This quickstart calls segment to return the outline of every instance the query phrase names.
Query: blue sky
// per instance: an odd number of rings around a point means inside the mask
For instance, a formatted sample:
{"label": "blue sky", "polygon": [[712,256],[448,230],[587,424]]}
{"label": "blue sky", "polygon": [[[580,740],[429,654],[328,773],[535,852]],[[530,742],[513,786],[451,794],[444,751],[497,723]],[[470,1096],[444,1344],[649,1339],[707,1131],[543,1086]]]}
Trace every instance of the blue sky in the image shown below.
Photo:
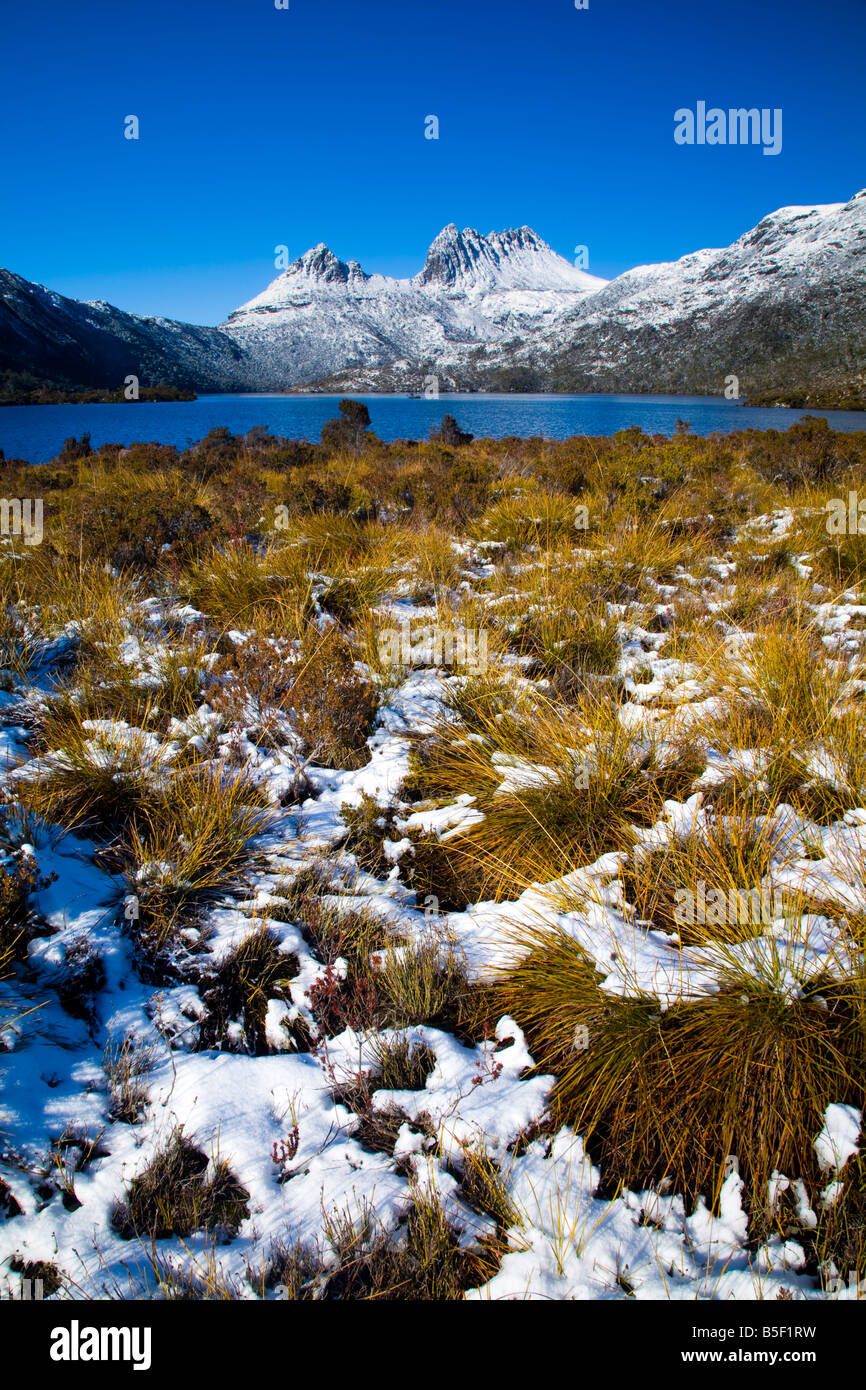
{"label": "blue sky", "polygon": [[[447,221],[487,231],[526,223],[569,258],[577,245],[589,246],[591,272],[610,277],[635,264],[675,258],[702,246],[727,244],[778,205],[845,200],[866,183],[864,166],[866,14],[865,0],[656,0],[593,0],[580,12],[571,0],[294,0],[281,11],[269,0],[150,0],[145,4],[42,0],[5,10],[0,126],[3,154],[0,265],[76,298],[102,298],[134,311],[215,324],[274,278],[274,246],[286,243],[292,257],[321,241],[370,270],[407,276],[420,268],[429,242]],[[783,109],[783,149],[775,158],[754,147],[679,146],[673,141],[674,111],[697,103]],[[140,117],[140,140],[123,139],[123,120],[130,113]],[[425,116],[439,116],[440,139],[424,139]]]}

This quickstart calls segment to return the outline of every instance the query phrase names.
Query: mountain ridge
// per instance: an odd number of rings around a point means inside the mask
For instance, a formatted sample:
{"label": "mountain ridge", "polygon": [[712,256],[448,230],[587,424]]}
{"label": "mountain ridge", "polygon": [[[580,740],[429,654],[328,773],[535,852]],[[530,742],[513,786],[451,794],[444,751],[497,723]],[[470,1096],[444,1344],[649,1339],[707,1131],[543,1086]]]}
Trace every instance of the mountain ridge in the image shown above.
{"label": "mountain ridge", "polygon": [[728,247],[698,250],[672,262],[634,267],[573,304],[565,313],[502,346],[491,342],[476,350],[453,349],[421,364],[409,360],[336,372],[315,384],[320,390],[409,390],[424,372],[435,372],[441,390],[558,390],[721,394],[729,377],[737,377],[740,391],[843,389],[864,390],[866,379],[866,189],[845,203],[797,205],[773,211]]}
{"label": "mountain ridge", "polygon": [[8,380],[18,377],[76,388],[120,387],[127,375],[134,374],[147,386],[162,381],[185,389],[242,390],[247,379],[239,367],[244,353],[218,329],[128,313],[102,301],[77,301],[26,280],[8,270],[0,269],[0,376]]}
{"label": "mountain ridge", "polygon": [[159,381],[185,389],[220,391],[310,389],[419,391],[432,377],[441,390],[591,390],[714,394],[733,374],[747,391],[866,385],[866,193],[865,189],[846,203],[795,205],[770,213],[728,247],[698,250],[672,262],[634,267],[609,282],[589,274],[559,255],[528,225],[483,235],[450,222],[436,235],[416,276],[399,279],[365,271],[357,260],[342,261],[324,242],[312,247],[216,328],[130,314],[103,301],[76,302],[5,270],[0,272],[0,375],[89,387],[117,386],[131,372],[146,386]]}
{"label": "mountain ridge", "polygon": [[528,227],[482,235],[472,228],[459,229],[451,222],[433,239],[422,268],[414,277],[398,278],[366,273],[357,261],[342,262],[323,242],[303,254],[251,300],[234,311],[220,327],[243,349],[255,384],[261,389],[290,387],[339,370],[352,362],[379,368],[395,360],[447,355],[453,346],[471,349],[487,343],[504,343],[513,335],[534,329],[544,315],[559,317],[568,306],[608,283],[570,264]]}

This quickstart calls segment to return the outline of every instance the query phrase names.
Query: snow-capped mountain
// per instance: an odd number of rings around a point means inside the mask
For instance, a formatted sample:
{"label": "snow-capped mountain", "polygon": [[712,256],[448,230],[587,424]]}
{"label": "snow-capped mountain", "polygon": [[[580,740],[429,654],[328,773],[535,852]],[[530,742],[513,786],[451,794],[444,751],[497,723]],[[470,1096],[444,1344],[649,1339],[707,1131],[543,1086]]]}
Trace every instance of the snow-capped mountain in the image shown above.
{"label": "snow-capped mountain", "polygon": [[[385,367],[371,360],[330,377],[328,386],[375,390],[417,388],[423,369],[437,373],[442,389],[497,389],[698,392],[722,393],[726,376],[737,375],[742,391],[866,382],[866,189],[844,204],[787,207],[771,214],[727,248],[696,251],[675,262],[638,267],[604,284],[521,297],[517,292],[482,291],[485,313],[502,331],[473,347],[446,337],[424,363],[406,350]],[[510,319],[496,318],[495,306],[507,302]],[[466,304],[475,306],[478,290],[463,291]],[[582,274],[555,257],[573,277]]]}
{"label": "snow-capped mountain", "polygon": [[243,350],[260,387],[282,387],[316,379],[354,365],[365,368],[384,366],[398,359],[434,362],[458,352],[506,342],[558,319],[607,283],[569,264],[528,227],[483,236],[473,229],[460,230],[451,223],[432,242],[423,270],[410,280],[366,274],[357,261],[342,262],[323,243],[305,253],[259,295],[233,313],[221,327]]}
{"label": "snow-capped mountain", "polygon": [[741,392],[866,386],[866,189],[846,203],[784,208],[769,215],[727,248],[697,251],[675,262],[638,267],[609,282],[587,274],[556,253],[527,226],[486,235],[450,224],[434,239],[420,273],[406,280],[366,273],[356,261],[343,262],[323,243],[309,250],[216,330],[132,315],[102,303],[81,304],[0,270],[0,374],[24,373],[63,384],[117,387],[131,371],[146,385],[162,381],[203,390],[270,390],[306,386],[354,391],[419,390],[435,375],[442,390],[579,390],[719,394],[733,374]]}
{"label": "snow-capped mountain", "polygon": [[466,228],[461,234],[453,222],[443,229],[430,246],[424,268],[412,283],[420,287],[461,292],[471,297],[498,291],[522,290],[548,292],[561,290],[573,294],[584,294],[600,288],[607,282],[577,268],[556,253],[528,227],[481,236],[476,230]]}

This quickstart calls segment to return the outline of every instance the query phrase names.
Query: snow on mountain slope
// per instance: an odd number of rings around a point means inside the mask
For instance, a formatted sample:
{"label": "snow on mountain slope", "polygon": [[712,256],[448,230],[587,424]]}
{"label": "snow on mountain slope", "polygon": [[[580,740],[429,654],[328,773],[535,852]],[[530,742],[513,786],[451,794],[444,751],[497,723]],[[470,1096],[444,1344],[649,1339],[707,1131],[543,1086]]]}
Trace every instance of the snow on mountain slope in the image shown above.
{"label": "snow on mountain slope", "polygon": [[454,345],[467,348],[506,342],[559,318],[577,302],[607,283],[572,266],[527,227],[483,236],[473,229],[458,230],[452,223],[432,242],[423,270],[411,280],[366,274],[356,261],[341,262],[323,243],[305,253],[259,295],[233,313],[221,328],[247,353],[260,386],[281,386],[307,381],[351,365],[380,366],[399,358],[432,361],[451,354]]}
{"label": "snow on mountain slope", "polygon": [[602,383],[596,389],[623,389],[615,384],[618,375],[632,383],[625,389],[720,390],[727,372],[748,378],[754,386],[825,375],[862,376],[866,359],[866,189],[844,204],[786,207],[771,214],[726,249],[699,251],[672,263],[639,267],[619,276],[569,312],[554,334],[542,330],[540,341],[528,346],[554,371],[565,363]]}
{"label": "snow on mountain slope", "polygon": [[639,312],[644,320],[668,321],[694,311],[716,306],[721,290],[741,298],[759,298],[770,285],[775,296],[782,297],[793,288],[825,284],[830,274],[864,270],[866,257],[866,189],[848,203],[784,208],[772,213],[728,248],[700,250],[674,262],[636,267],[603,286],[580,317],[599,317],[618,311]]}
{"label": "snow on mountain slope", "polygon": [[[862,380],[866,361],[866,189],[844,204],[785,207],[771,214],[727,248],[696,251],[675,262],[637,267],[587,293],[558,296],[548,290],[542,311],[534,315],[527,297],[518,335],[491,336],[481,352],[470,353],[455,340],[445,343],[433,369],[451,389],[513,388],[622,391],[722,392],[726,375],[734,373],[748,389]],[[402,389],[418,379],[417,362],[405,361],[379,371],[345,372],[333,383],[343,388]],[[512,324],[518,321],[519,296],[515,290],[507,295]],[[486,313],[497,299],[495,290],[483,298]]]}

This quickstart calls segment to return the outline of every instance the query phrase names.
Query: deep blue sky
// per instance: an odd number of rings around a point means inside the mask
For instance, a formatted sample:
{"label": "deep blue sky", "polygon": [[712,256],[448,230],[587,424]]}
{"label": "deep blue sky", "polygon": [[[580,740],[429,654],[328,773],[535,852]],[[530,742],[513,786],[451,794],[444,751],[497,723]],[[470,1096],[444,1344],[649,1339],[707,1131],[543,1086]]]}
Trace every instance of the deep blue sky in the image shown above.
{"label": "deep blue sky", "polygon": [[[405,275],[420,269],[428,243],[447,221],[489,230],[528,223],[565,256],[586,243],[592,272],[610,277],[635,264],[674,258],[703,246],[726,245],[778,205],[845,200],[866,183],[865,0],[592,0],[584,12],[567,0],[295,0],[283,12],[271,0],[19,1],[4,14],[0,126],[1,158],[0,265],[76,298],[103,298],[131,310],[215,324],[274,277],[274,245],[286,243],[292,258],[320,240],[370,270]],[[711,105],[783,108],[783,152],[772,158],[756,147],[679,147],[673,142],[673,110],[703,100]],[[123,139],[123,118],[140,116],[140,141]],[[439,116],[440,140],[424,140],[424,117]]]}

